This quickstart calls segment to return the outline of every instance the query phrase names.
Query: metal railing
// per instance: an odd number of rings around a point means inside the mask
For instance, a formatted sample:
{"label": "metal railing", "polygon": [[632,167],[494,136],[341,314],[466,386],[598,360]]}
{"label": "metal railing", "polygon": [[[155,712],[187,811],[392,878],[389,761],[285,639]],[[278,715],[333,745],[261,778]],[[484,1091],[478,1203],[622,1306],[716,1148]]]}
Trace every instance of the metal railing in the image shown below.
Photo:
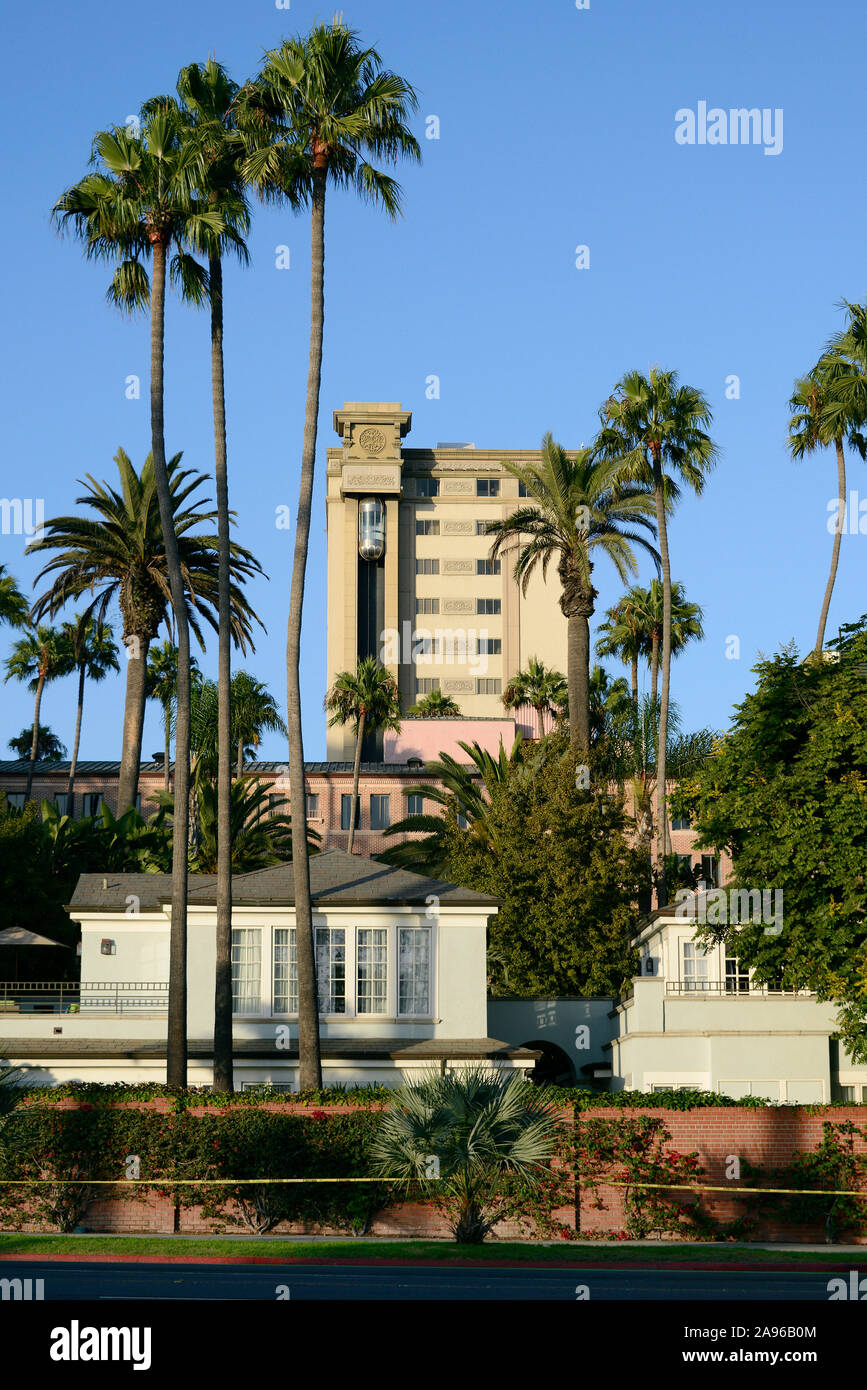
{"label": "metal railing", "polygon": [[166,1011],[168,1002],[168,984],[160,982],[90,982],[68,981],[42,982],[0,982],[0,1017],[11,1014],[99,1014],[150,1013]]}
{"label": "metal railing", "polygon": [[692,980],[666,980],[666,994],[689,995],[701,995],[708,994],[734,998],[761,997],[765,998],[788,997],[814,997],[814,991],[803,989],[784,989],[745,981],[731,979],[722,981]]}

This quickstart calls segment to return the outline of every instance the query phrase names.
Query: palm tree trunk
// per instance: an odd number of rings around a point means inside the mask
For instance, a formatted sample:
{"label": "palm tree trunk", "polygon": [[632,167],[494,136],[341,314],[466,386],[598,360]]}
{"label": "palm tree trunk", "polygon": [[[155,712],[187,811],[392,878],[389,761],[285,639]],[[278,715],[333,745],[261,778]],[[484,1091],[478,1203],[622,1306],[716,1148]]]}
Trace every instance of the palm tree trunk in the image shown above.
{"label": "palm tree trunk", "polygon": [[169,792],[170,786],[170,760],[171,738],[171,718],[170,709],[168,706],[164,713],[164,790]]}
{"label": "palm tree trunk", "polygon": [[631,661],[631,684],[633,705],[637,710],[638,706],[638,659],[637,654],[633,654]]}
{"label": "palm tree trunk", "polygon": [[659,481],[654,489],[663,585],[662,673],[658,739],[657,768],[657,906],[665,906],[667,901],[667,889],[665,873],[665,861],[667,830],[666,787],[666,759],[670,680],[671,644],[671,579],[665,508],[662,485]]}
{"label": "palm tree trunk", "polygon": [[69,815],[73,814],[73,806],[74,786],[78,756],[82,721],[86,668],[83,662],[79,668],[79,679],[76,724],[72,754],[67,789],[67,808]]}
{"label": "palm tree trunk", "polygon": [[314,474],[322,358],[324,311],[324,227],[327,157],[314,147],[312,199],[310,344],[299,496],[287,636],[287,716],[292,808],[291,828],[299,1001],[299,1085],[302,1090],[321,1088],[321,1066],[317,990],[304,793],[305,777],[300,696],[300,641]]}
{"label": "palm tree trunk", "polygon": [[538,738],[540,742],[543,739],[544,735],[544,706],[540,705],[536,707],[537,718]]}
{"label": "palm tree trunk", "polygon": [[359,793],[360,767],[366,712],[362,709],[359,716],[354,759],[351,808],[348,848],[348,854],[353,852]]}
{"label": "palm tree trunk", "polygon": [[581,750],[586,753],[589,749],[589,673],[590,643],[588,618],[580,614],[570,614],[567,623],[567,679],[569,706],[570,741],[573,751]]}
{"label": "palm tree trunk", "polygon": [[243,739],[238,739],[237,756],[237,779],[241,779],[243,772],[243,749],[244,743]]}
{"label": "palm tree trunk", "polygon": [[214,1021],[213,1088],[219,1092],[233,1092],[233,1069],[231,945],[232,936],[231,751],[230,705],[231,677],[230,581],[230,545],[223,354],[222,266],[220,257],[212,255],[209,260],[211,316],[211,357],[219,568],[217,821],[217,858],[216,967]]}
{"label": "palm tree trunk", "polygon": [[127,653],[127,669],[123,723],[122,753],[119,774],[116,812],[118,816],[136,804],[146,699],[147,660],[149,645],[149,639],[124,631],[124,643]]}
{"label": "palm tree trunk", "polygon": [[31,795],[38,743],[39,718],[41,702],[45,681],[45,673],[39,672],[35,700],[34,716],[31,747],[25,796],[25,800],[29,801]]}
{"label": "palm tree trunk", "polygon": [[177,714],[176,718],[169,982],[166,1084],[184,1088],[187,1083],[187,857],[190,768],[190,647],[187,609],[173,518],[171,492],[167,469],[164,432],[164,331],[166,264],[166,244],[160,239],[152,243],[153,263],[151,298],[151,363],[150,398],[153,465],[173,608],[177,629]]}
{"label": "palm tree trunk", "polygon": [[833,541],[831,567],[820,616],[814,655],[820,658],[823,651],[825,630],[837,572],[842,534],[845,523],[846,507],[846,474],[845,457],[842,439],[838,437],[835,441],[837,464],[838,488],[838,503],[837,524]]}
{"label": "palm tree trunk", "polygon": [[651,696],[654,703],[657,697],[658,683],[659,653],[659,639],[657,631],[655,629],[652,633],[651,660]]}

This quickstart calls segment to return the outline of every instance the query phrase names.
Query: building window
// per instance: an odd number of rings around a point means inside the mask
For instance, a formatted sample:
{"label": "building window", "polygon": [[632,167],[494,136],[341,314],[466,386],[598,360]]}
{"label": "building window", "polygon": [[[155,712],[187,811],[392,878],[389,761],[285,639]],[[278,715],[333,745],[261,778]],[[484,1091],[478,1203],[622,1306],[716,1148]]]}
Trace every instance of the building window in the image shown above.
{"label": "building window", "polygon": [[477,575],[499,575],[501,572],[501,563],[500,559],[476,559],[476,571]]}
{"label": "building window", "polygon": [[476,615],[501,615],[501,599],[497,598],[476,598]]}
{"label": "building window", "polygon": [[356,1008],[358,1014],[385,1014],[387,1010],[387,929],[359,928],[357,934],[357,981]]}
{"label": "building window", "polygon": [[478,655],[502,655],[502,639],[498,638],[479,638],[478,643]]}
{"label": "building window", "polygon": [[[353,798],[352,794],[341,794],[341,821],[340,819],[341,830],[348,831],[351,826],[352,806]],[[360,827],[360,796],[356,802],[355,825],[356,830]]]}
{"label": "building window", "polygon": [[719,864],[717,859],[711,855],[702,855],[701,862],[701,874],[702,878],[709,887],[714,888],[718,887],[719,883]]}
{"label": "building window", "polygon": [[425,695],[440,690],[440,677],[424,677],[416,679],[416,695]]}
{"label": "building window", "polygon": [[305,797],[306,803],[306,814],[307,818],[319,818],[320,814],[320,799],[319,794],[310,793],[308,792]]}
{"label": "building window", "polygon": [[5,796],[8,807],[18,809],[23,809],[26,803],[26,796],[24,792],[16,792],[6,791]]}
{"label": "building window", "polygon": [[740,965],[738,958],[727,954],[725,960],[725,993],[736,993],[749,992],[749,973],[747,968]]}
{"label": "building window", "polygon": [[319,997],[319,1010],[321,1014],[346,1014],[346,933],[344,928],[316,928],[316,968]]}
{"label": "building window", "polygon": [[286,805],[286,798],[281,794],[275,794],[273,793],[268,795],[268,809],[270,814],[276,814]]}
{"label": "building window", "polygon": [[275,928],[273,939],[273,1010],[275,1014],[283,1014],[296,1013],[298,1009],[298,990],[296,932],[294,928]]}
{"label": "building window", "polygon": [[477,678],[475,682],[475,693],[478,695],[501,695],[501,680],[498,678]]}
{"label": "building window", "polygon": [[697,943],[690,941],[684,941],[682,947],[683,973],[683,983],[686,990],[706,991],[708,982],[708,957]]}
{"label": "building window", "polygon": [[499,496],[500,486],[499,479],[476,479],[476,497],[495,498]]}
{"label": "building window", "polygon": [[439,656],[441,652],[441,640],[430,636],[423,637],[421,636],[415,636],[413,640],[413,651],[416,658],[422,656]]}
{"label": "building window", "polygon": [[518,486],[518,496],[522,498],[526,498],[530,495],[528,491],[527,484],[519,479]]}
{"label": "building window", "polygon": [[487,535],[491,534],[488,529],[491,524],[495,519],[490,517],[489,519],[477,520],[476,525],[476,535]]}
{"label": "building window", "polygon": [[407,797],[407,814],[410,816],[418,816],[424,814],[424,799],[422,795],[415,794]]}
{"label": "building window", "polygon": [[59,815],[71,815],[72,811],[72,797],[67,792],[56,792],[54,795],[54,803]]}
{"label": "building window", "polygon": [[440,600],[437,598],[416,598],[415,605],[416,614],[438,615],[440,611]]}
{"label": "building window", "polygon": [[456,811],[456,822],[458,827],[462,829],[468,829],[468,820],[466,815],[461,811]]}
{"label": "building window", "polygon": [[390,794],[372,794],[370,798],[370,819],[371,829],[376,830],[387,829],[390,825]]}
{"label": "building window", "polygon": [[673,831],[680,830],[689,830],[691,826],[689,817],[683,816],[675,816],[671,822],[671,828]]}
{"label": "building window", "polygon": [[141,794],[140,792],[136,794],[135,807],[136,810],[140,815],[141,811],[141,807],[142,801]]}
{"label": "building window", "polygon": [[842,1103],[854,1104],[867,1103],[867,1086],[853,1085],[843,1085],[839,1087],[840,1099]]}
{"label": "building window", "polygon": [[439,575],[439,559],[421,558],[416,557],[415,569],[416,575]]}
{"label": "building window", "polygon": [[95,792],[83,794],[82,802],[83,814],[86,817],[96,817],[100,812],[100,806],[103,798],[101,793]]}
{"label": "building window", "polygon": [[417,536],[432,535],[440,535],[440,520],[416,519],[415,526],[415,533]]}
{"label": "building window", "polygon": [[415,494],[418,497],[431,498],[439,496],[439,479],[431,477],[421,477],[415,479]]}
{"label": "building window", "polygon": [[261,980],[261,930],[257,928],[237,928],[232,930],[232,980],[233,1014],[255,1014],[261,1012],[260,988]]}
{"label": "building window", "polygon": [[430,928],[398,928],[398,1014],[403,1015],[429,1015],[431,1011],[431,991],[430,968],[431,943]]}

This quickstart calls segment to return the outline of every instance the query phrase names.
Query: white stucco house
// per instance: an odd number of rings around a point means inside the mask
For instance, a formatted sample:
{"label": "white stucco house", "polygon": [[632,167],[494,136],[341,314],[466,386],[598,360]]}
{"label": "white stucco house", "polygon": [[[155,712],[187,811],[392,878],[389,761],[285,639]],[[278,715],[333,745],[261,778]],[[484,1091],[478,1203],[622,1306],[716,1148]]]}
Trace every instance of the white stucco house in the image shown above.
{"label": "white stucco house", "polygon": [[[487,1036],[486,927],[498,904],[494,898],[337,850],[327,850],[310,860],[320,1006],[323,1084],[397,1084],[427,1070],[480,1062],[528,1072],[538,1054]],[[30,1085],[74,1080],[99,1081],[164,1081],[171,881],[166,874],[89,874],[81,876],[68,910],[82,930],[81,983],[78,989],[21,990],[0,1001],[0,1061],[27,1066]],[[292,865],[283,864],[233,877],[233,978],[236,1087],[272,1084],[297,1090],[297,983]],[[188,939],[189,1084],[211,1085],[215,971],[216,879],[192,874],[189,884]]]}

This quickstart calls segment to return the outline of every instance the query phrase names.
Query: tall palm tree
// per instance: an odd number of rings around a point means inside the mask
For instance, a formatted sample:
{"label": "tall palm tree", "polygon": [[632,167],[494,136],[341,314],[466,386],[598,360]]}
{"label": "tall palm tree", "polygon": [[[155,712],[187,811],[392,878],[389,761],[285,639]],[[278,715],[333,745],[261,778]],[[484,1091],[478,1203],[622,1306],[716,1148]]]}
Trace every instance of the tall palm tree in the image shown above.
{"label": "tall palm tree", "polygon": [[447,718],[460,717],[461,711],[456,701],[451,696],[445,695],[439,688],[429,692],[408,709],[407,715],[428,718]]}
{"label": "tall palm tree", "polygon": [[230,733],[231,743],[237,753],[236,777],[242,777],[245,756],[255,756],[264,733],[278,733],[286,737],[288,730],[274,698],[264,683],[257,680],[245,670],[237,670],[231,681],[231,714]]}
{"label": "tall palm tree", "polygon": [[598,459],[592,449],[580,449],[571,456],[548,433],[543,437],[540,462],[516,464],[504,460],[502,466],[525,485],[527,500],[506,518],[488,524],[488,533],[494,536],[490,557],[495,560],[502,551],[517,551],[514,574],[524,593],[538,566],[544,578],[553,559],[561,582],[560,607],[567,620],[567,677],[572,749],[588,751],[590,737],[589,708],[590,645],[589,623],[598,594],[591,580],[595,557],[602,554],[610,560],[622,581],[637,571],[633,545],[638,545],[659,562],[655,548],[642,532],[654,533],[652,500],[644,488],[617,481],[617,463]]}
{"label": "tall palm tree", "polygon": [[[36,761],[60,762],[66,758],[67,750],[61,740],[48,726],[39,724],[38,729]],[[9,739],[7,747],[21,759],[29,757],[32,747],[32,728],[26,726],[18,736]]]}
{"label": "tall palm tree", "polygon": [[29,606],[25,597],[19,589],[15,580],[8,572],[4,564],[0,564],[0,623],[6,623],[15,628],[21,628],[27,624]]}
{"label": "tall palm tree", "polygon": [[[162,708],[164,736],[164,790],[169,791],[171,780],[171,739],[174,726],[174,711],[177,694],[177,649],[169,639],[164,639],[160,646],[150,648],[148,652],[146,674],[146,697],[156,700]],[[194,677],[199,672],[195,657],[191,657],[191,672]]]}
{"label": "tall palm tree", "polygon": [[400,694],[395,680],[373,656],[359,660],[356,672],[345,671],[338,674],[332,687],[326,694],[323,708],[330,713],[329,727],[353,723],[355,728],[355,746],[348,853],[352,854],[359,801],[359,784],[362,747],[365,734],[381,730],[400,730]]}
{"label": "tall palm tree", "polygon": [[101,682],[111,671],[119,672],[118,652],[110,625],[95,621],[91,615],[82,615],[63,623],[61,633],[67,646],[70,669],[78,673],[78,683],[76,725],[67,786],[67,803],[69,814],[73,813],[73,798],[83,712],[85,681]]}
{"label": "tall palm tree", "polygon": [[39,719],[42,697],[46,683],[68,673],[70,668],[68,651],[60,631],[47,625],[40,624],[31,628],[14,645],[10,654],[5,660],[6,682],[12,679],[28,682],[28,688],[35,696],[33,726],[25,799],[30,800],[35,766],[39,731]]}
{"label": "tall palm tree", "polygon": [[867,329],[867,306],[849,305],[850,324],[832,343],[808,374],[796,382],[789,404],[792,412],[789,425],[788,446],[793,460],[800,460],[820,448],[831,447],[835,449],[837,468],[837,516],[832,547],[831,567],[825,590],[814,649],[815,658],[821,656],[830,605],[835,584],[847,505],[845,445],[863,459],[867,458],[867,439],[863,430],[867,422]]}
{"label": "tall palm tree", "polygon": [[529,656],[527,670],[518,672],[508,683],[502,695],[502,703],[506,709],[516,709],[529,704],[535,711],[537,716],[539,740],[544,737],[544,716],[560,714],[567,703],[568,695],[566,679],[560,671],[547,667],[534,656]]}
{"label": "tall palm tree", "polygon": [[648,592],[639,585],[633,585],[617,603],[607,610],[605,620],[599,625],[596,646],[596,654],[601,657],[616,656],[631,667],[631,697],[634,705],[637,709],[639,699],[638,684],[638,664],[640,659],[649,655],[642,609],[642,597]]}
{"label": "tall palm tree", "polygon": [[211,58],[204,65],[192,64],[182,69],[176,86],[186,124],[185,142],[197,154],[200,187],[210,209],[217,211],[232,234],[211,236],[207,243],[210,316],[211,369],[219,561],[217,816],[219,824],[217,878],[215,1009],[213,1085],[218,1092],[233,1091],[231,946],[232,854],[230,689],[231,673],[230,588],[230,536],[223,340],[223,254],[228,248],[245,264],[249,258],[243,238],[250,224],[241,171],[244,146],[235,124],[237,85],[218,62]]}
{"label": "tall palm tree", "polygon": [[[395,180],[371,162],[371,158],[393,163],[401,156],[420,159],[420,149],[406,122],[416,103],[414,91],[402,78],[384,69],[376,49],[361,49],[353,32],[337,19],[331,25],[319,24],[305,37],[285,41],[280,48],[268,52],[259,77],[241,104],[245,129],[263,132],[257,148],[256,135],[244,172],[265,198],[311,207],[311,298],[309,359],[299,491],[287,637],[287,689],[290,775],[303,786],[304,766],[300,692],[300,640],[315,461],[322,359],[324,311],[325,202],[328,183],[353,189],[361,198],[375,203],[394,219],[400,211],[401,190]],[[320,1087],[321,1075],[312,914],[303,816],[294,817],[293,865],[299,996],[299,1083],[302,1089]]]}
{"label": "tall palm tree", "polygon": [[[35,583],[53,573],[53,582],[34,603],[34,617],[54,616],[66,602],[86,595],[90,600],[83,614],[104,622],[111,603],[117,599],[123,622],[122,640],[128,654],[122,752],[118,792],[118,814],[135,805],[147,684],[148,649],[172,611],[166,552],[151,457],[147,457],[139,474],[122,448],[114,455],[120,476],[118,489],[87,475],[80,485],[87,490],[75,501],[93,514],[60,516],[44,523],[42,538],[29,544],[28,551],[59,552],[43,567]],[[190,626],[203,647],[202,619],[215,629],[218,598],[217,538],[206,529],[214,522],[214,513],[197,491],[208,481],[205,475],[182,469],[180,453],[168,463],[174,525],[184,578]],[[232,543],[232,608],[234,641],[243,651],[252,645],[252,624],[259,621],[240,587],[246,579],[262,570],[249,550]]]}
{"label": "tall palm tree", "polygon": [[653,367],[647,377],[636,371],[625,374],[600,412],[601,430],[595,445],[598,457],[620,466],[617,479],[651,490],[655,509],[663,581],[663,629],[657,789],[657,857],[659,906],[665,903],[666,755],[672,645],[672,586],[667,527],[667,517],[679,497],[682,483],[699,495],[719,453],[707,430],[713,418],[706,397],[694,387],[679,384],[677,373]]}
{"label": "tall palm tree", "polygon": [[[600,626],[601,637],[596,646],[598,656],[619,655],[631,663],[633,700],[637,705],[637,665],[639,656],[647,657],[650,667],[651,698],[657,698],[659,657],[664,625],[664,590],[661,582],[655,578],[646,589],[639,585],[632,586],[627,593],[608,613],[608,622]],[[684,585],[678,581],[672,581],[671,596],[671,657],[676,658],[692,640],[703,640],[702,610],[699,605],[686,599]]]}
{"label": "tall palm tree", "polygon": [[[186,1024],[186,921],[187,887],[186,825],[189,778],[190,637],[182,569],[173,524],[172,497],[166,455],[164,419],[164,356],[166,276],[169,269],[189,301],[202,303],[207,293],[207,274],[190,250],[206,248],[210,238],[231,233],[218,212],[194,192],[198,179],[195,150],[182,139],[182,122],[177,104],[167,100],[144,112],[139,135],[127,127],[115,127],[94,136],[92,161],[96,170],[64,193],[55,205],[54,216],[61,226],[70,225],[84,245],[86,255],[116,263],[108,299],[129,313],[150,306],[150,388],[151,452],[166,553],[166,566],[175,618],[179,658],[175,782],[178,800],[172,879],[167,1059],[167,1084],[185,1086],[187,1073]],[[153,263],[150,281],[143,261],[149,254]]]}

